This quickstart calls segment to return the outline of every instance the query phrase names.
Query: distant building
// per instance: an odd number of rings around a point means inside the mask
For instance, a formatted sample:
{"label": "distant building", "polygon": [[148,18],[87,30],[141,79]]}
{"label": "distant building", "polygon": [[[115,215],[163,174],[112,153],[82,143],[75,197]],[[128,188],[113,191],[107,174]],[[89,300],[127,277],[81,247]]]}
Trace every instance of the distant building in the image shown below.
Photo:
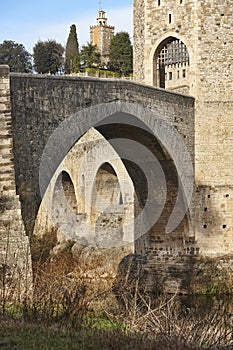
{"label": "distant building", "polygon": [[111,39],[114,35],[115,26],[109,26],[107,23],[107,19],[105,16],[105,12],[106,11],[100,10],[98,14],[97,23],[95,26],[91,26],[90,29],[90,42],[92,45],[96,45],[101,55],[101,61],[105,66],[109,60],[109,48]]}

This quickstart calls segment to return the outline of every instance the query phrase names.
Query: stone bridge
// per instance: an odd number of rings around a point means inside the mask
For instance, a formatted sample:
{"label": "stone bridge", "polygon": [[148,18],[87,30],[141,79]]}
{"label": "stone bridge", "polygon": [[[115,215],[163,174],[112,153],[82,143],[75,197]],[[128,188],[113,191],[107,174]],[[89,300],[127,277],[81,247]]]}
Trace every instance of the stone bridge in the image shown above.
{"label": "stone bridge", "polygon": [[[195,184],[194,167],[195,163],[194,140],[194,98],[137,83],[120,80],[14,74],[10,74],[10,96],[8,70],[3,67],[1,71],[2,87],[2,107],[1,112],[2,134],[2,151],[1,203],[5,217],[4,201],[16,199],[15,188],[20,200],[22,216],[27,236],[41,235],[56,227],[58,244],[70,239],[83,247],[90,246],[105,248],[126,247],[121,258],[129,252],[135,252],[148,258],[148,269],[157,261],[166,261],[166,266],[173,266],[180,259],[202,255],[223,254],[227,252],[221,248],[216,251],[219,242],[215,241],[212,251],[209,244],[210,237],[204,237],[198,234],[196,229],[202,208]],[[15,211],[20,215],[18,204],[13,206],[9,205],[12,216]],[[12,144],[11,128],[12,129],[14,162],[11,154]],[[17,219],[14,225],[15,238],[17,235]],[[9,107],[9,96],[11,100],[11,119]],[[12,255],[16,255],[12,247]],[[9,152],[5,152],[6,146]]]}
{"label": "stone bridge", "polygon": [[[168,222],[176,203],[179,178],[183,180],[183,186],[192,191],[192,185],[187,180],[192,179],[194,148],[194,102],[193,98],[172,93],[126,81],[91,79],[68,77],[35,76],[21,75],[11,75],[12,120],[13,130],[16,184],[22,203],[23,217],[25,224],[33,227],[43,195],[58,167],[75,144],[93,127],[105,140],[109,140],[122,162],[134,185],[138,206],[144,207],[148,195],[147,190],[148,186],[145,171],[153,165],[153,159],[140,159],[139,148],[133,143],[138,143],[151,153],[160,165],[166,179],[165,183],[167,187],[166,200],[162,208],[160,221],[155,219],[154,240],[158,241],[160,235],[165,233]],[[92,158],[90,168],[95,164],[97,171],[105,162],[112,164],[99,149],[99,154]],[[177,227],[179,235],[183,236],[185,227],[185,236],[193,236],[190,213],[187,222]],[[86,144],[93,143],[93,135],[86,135]],[[88,160],[81,175],[88,177]],[[157,192],[157,199],[163,196],[158,194],[162,189],[157,181],[160,190],[150,189]],[[81,186],[80,181],[75,183],[77,188]],[[70,165],[68,173],[74,173]],[[135,150],[130,151],[130,147],[135,146]],[[125,139],[126,146],[122,147]],[[173,217],[178,214],[173,212]]]}

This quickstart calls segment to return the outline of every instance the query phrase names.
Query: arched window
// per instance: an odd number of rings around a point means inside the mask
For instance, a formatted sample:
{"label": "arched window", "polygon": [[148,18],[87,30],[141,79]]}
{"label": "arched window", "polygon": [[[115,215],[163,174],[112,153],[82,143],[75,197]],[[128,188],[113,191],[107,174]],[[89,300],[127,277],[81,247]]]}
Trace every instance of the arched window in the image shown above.
{"label": "arched window", "polygon": [[[154,60],[154,65],[155,69],[154,74],[154,85],[162,88],[166,88],[165,77],[167,76],[169,77],[178,76],[178,67],[185,67],[189,65],[189,54],[186,46],[180,39],[173,37],[169,37],[162,42],[158,47],[155,53]],[[183,79],[187,76],[182,75]],[[173,80],[173,78],[169,78],[168,80]],[[177,69],[177,72],[173,71]]]}

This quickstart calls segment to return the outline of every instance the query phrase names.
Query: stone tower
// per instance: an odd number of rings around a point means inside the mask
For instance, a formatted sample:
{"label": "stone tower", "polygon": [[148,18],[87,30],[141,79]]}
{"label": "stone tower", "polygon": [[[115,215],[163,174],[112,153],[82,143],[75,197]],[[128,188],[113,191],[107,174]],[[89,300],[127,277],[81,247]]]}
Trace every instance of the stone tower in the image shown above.
{"label": "stone tower", "polygon": [[101,55],[101,61],[105,66],[108,61],[109,49],[109,47],[111,39],[114,35],[114,26],[109,26],[107,23],[107,19],[105,16],[105,11],[101,10],[100,9],[98,16],[96,25],[90,27],[90,42],[92,45],[96,45]]}
{"label": "stone tower", "polygon": [[182,93],[189,94],[195,97],[195,182],[196,222],[195,233],[202,254],[211,255],[220,255],[233,250],[233,138],[233,34],[233,25],[232,21],[233,11],[232,0],[223,1],[219,0],[134,0],[134,76],[137,81]]}

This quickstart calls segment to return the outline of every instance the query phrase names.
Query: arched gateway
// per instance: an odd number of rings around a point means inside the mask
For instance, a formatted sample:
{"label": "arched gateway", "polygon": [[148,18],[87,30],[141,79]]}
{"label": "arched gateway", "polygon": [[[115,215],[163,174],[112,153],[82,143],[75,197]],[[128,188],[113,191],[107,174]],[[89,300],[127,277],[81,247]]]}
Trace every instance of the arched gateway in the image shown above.
{"label": "arched gateway", "polygon": [[179,39],[171,36],[164,39],[158,46],[155,51],[154,58],[154,86],[162,88],[173,89],[177,90],[182,89],[182,93],[183,92],[189,93],[189,72],[190,56],[187,48],[185,44]]}

